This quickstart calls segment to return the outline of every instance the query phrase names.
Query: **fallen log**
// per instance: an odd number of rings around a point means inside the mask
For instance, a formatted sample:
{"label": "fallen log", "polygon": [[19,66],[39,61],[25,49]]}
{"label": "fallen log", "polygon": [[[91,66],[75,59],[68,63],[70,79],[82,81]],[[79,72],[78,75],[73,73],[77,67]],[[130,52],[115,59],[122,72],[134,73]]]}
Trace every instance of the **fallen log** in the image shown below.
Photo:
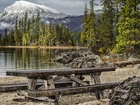
{"label": "fallen log", "polygon": [[131,64],[133,65],[136,64],[140,64],[140,59],[136,59],[138,60],[126,61],[116,62],[113,64],[119,67],[124,67]]}

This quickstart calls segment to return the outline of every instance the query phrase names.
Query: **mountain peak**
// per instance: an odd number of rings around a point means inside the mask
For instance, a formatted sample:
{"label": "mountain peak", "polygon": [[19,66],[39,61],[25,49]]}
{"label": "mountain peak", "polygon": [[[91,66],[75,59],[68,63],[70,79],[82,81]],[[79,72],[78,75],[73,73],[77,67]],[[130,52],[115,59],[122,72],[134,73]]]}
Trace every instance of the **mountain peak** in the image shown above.
{"label": "mountain peak", "polygon": [[7,7],[0,12],[0,29],[8,28],[12,28],[15,22],[16,17],[18,17],[18,19],[22,19],[25,15],[25,13],[28,13],[28,18],[31,19],[32,19],[33,16],[37,17],[35,16],[39,15],[37,14],[40,13],[40,17],[42,21],[47,22],[45,21],[49,18],[59,19],[62,18],[69,16],[55,9],[42,5],[36,4],[26,1],[20,0],[21,1],[17,1],[15,2],[11,5]]}
{"label": "mountain peak", "polygon": [[38,7],[38,8],[46,10],[47,13],[49,11],[53,13],[59,13],[57,14],[62,13],[57,10],[46,6],[42,5],[35,4],[27,1],[19,0],[21,1],[15,1],[15,2],[12,6],[17,8],[18,6],[19,9],[23,9],[23,8],[27,10],[28,12],[29,9],[33,10]]}
{"label": "mountain peak", "polygon": [[8,18],[14,19],[16,17],[20,18],[24,17],[24,16],[26,12],[31,15],[28,17],[30,18],[34,15],[35,17],[38,13],[39,11],[41,18],[63,18],[67,16],[67,15],[55,9],[42,5],[35,4],[27,1],[16,1],[15,3],[9,6],[3,10],[0,14],[0,19],[8,20],[7,19],[7,18],[10,19]]}

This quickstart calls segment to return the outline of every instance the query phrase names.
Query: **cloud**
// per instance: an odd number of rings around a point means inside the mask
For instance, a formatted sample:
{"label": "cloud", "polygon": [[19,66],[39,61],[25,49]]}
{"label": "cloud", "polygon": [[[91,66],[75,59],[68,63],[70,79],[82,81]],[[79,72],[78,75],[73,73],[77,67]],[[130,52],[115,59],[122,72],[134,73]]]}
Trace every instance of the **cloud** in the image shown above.
{"label": "cloud", "polygon": [[[85,2],[89,2],[91,0],[37,0],[39,1],[36,0],[38,4],[42,4],[58,10],[67,14],[73,15],[77,14],[75,15],[83,14],[83,13]],[[30,1],[32,0],[27,0]]]}
{"label": "cloud", "polygon": [[0,25],[0,30],[2,30],[6,28],[8,28],[8,29],[14,26],[10,24],[5,22],[1,22]]}

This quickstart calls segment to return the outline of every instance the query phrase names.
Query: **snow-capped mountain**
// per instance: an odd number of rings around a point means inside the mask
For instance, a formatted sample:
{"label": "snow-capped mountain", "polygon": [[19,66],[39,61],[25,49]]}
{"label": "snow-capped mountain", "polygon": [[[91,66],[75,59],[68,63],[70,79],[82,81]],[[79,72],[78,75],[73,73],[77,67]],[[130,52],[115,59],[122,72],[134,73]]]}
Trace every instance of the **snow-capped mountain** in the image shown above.
{"label": "snow-capped mountain", "polygon": [[[75,17],[77,16],[68,16],[68,15],[63,13],[59,11],[43,5],[40,5],[25,1],[16,1],[15,3],[9,6],[0,12],[0,30],[5,30],[3,29],[7,28],[9,29],[14,27],[15,22],[15,18],[18,17],[18,19],[20,19],[25,16],[26,11],[28,14],[28,18],[32,18],[33,16],[37,16],[38,13],[40,13],[40,16],[41,20],[47,23],[51,22],[55,24],[59,23],[67,25],[68,27],[72,25],[72,24],[76,26],[74,27],[77,27],[74,22],[78,23],[81,22],[81,21],[81,17],[79,18],[79,16]],[[77,20],[79,19],[80,19],[80,20]]]}
{"label": "snow-capped mountain", "polygon": [[16,17],[18,17],[18,19],[20,19],[25,16],[26,11],[28,13],[28,17],[31,18],[34,16],[32,15],[37,16],[38,12],[40,13],[40,16],[42,20],[48,18],[63,18],[67,16],[69,16],[59,11],[43,5],[40,5],[25,1],[16,1],[15,3],[9,6],[0,12],[0,28],[5,28],[11,24],[11,26],[12,26]]}
{"label": "snow-capped mountain", "polygon": [[39,11],[41,18],[48,18],[46,17],[53,18],[51,17],[56,18],[62,18],[67,16],[67,15],[59,11],[43,5],[38,5],[30,2],[24,1],[16,1],[15,3],[11,5],[6,8],[0,13],[0,18],[2,19],[6,19],[4,20],[15,17],[16,16],[20,18],[24,16],[26,12],[31,15],[27,16],[30,18],[32,18],[33,14],[35,17],[38,13]]}

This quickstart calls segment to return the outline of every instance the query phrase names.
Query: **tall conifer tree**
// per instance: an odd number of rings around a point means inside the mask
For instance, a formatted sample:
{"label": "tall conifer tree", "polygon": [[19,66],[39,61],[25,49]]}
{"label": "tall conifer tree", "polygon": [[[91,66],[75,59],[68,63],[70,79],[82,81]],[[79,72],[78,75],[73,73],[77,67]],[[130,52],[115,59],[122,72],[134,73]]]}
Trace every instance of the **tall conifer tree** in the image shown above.
{"label": "tall conifer tree", "polygon": [[122,52],[135,53],[140,52],[140,24],[140,1],[138,0],[127,0],[124,3],[124,5],[121,9],[120,16],[120,20],[117,25],[118,25],[118,32],[119,34],[116,40],[117,41],[116,48],[118,52]]}
{"label": "tall conifer tree", "polygon": [[90,12],[87,19],[88,23],[87,24],[88,29],[87,27],[87,33],[86,37],[87,41],[87,45],[91,51],[92,50],[95,49],[96,45],[96,40],[95,27],[95,19],[94,6],[94,0],[91,0],[90,3]]}
{"label": "tall conifer tree", "polygon": [[100,39],[102,44],[101,44],[100,48],[101,47],[103,53],[107,53],[111,51],[114,46],[115,42],[115,37],[113,31],[114,33],[114,19],[115,15],[114,2],[113,0],[104,0],[102,1],[103,9],[103,13],[101,15],[101,38],[103,39]]}
{"label": "tall conifer tree", "polygon": [[87,4],[85,3],[84,16],[82,24],[83,22],[83,29],[81,35],[80,41],[81,41],[83,45],[87,45],[87,39],[86,39],[88,27],[88,11]]}

